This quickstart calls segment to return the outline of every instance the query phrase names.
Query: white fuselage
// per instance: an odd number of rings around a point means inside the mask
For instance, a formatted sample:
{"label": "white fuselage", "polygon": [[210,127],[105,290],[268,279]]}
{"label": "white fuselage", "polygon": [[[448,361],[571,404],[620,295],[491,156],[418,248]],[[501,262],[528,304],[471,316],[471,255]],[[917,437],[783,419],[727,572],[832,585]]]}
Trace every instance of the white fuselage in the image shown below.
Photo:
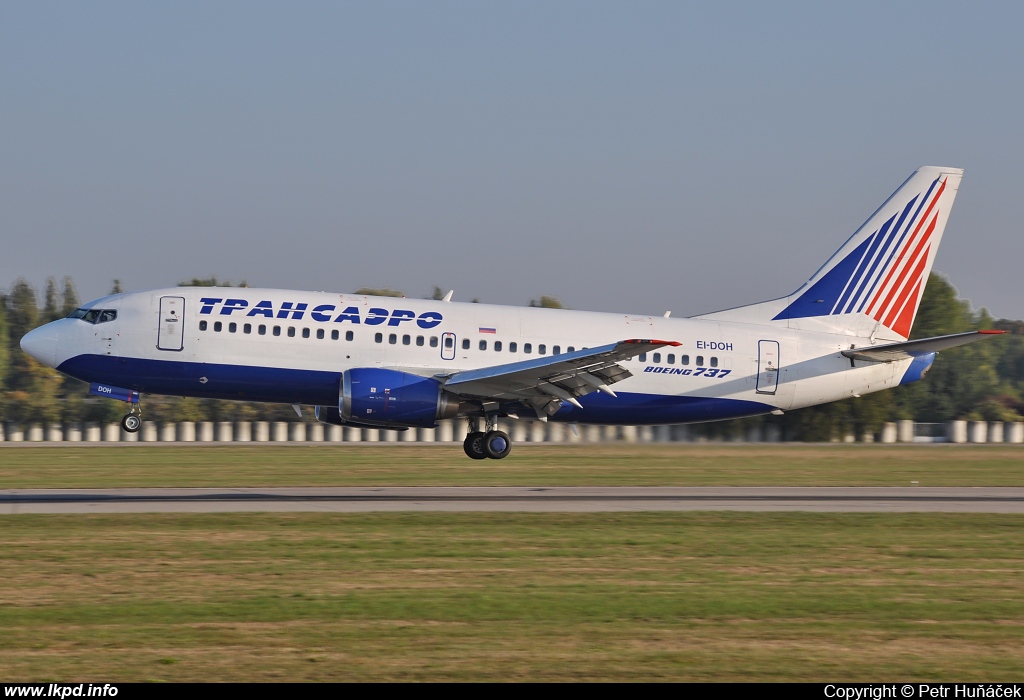
{"label": "white fuselage", "polygon": [[85,306],[116,311],[115,320],[99,323],[71,318],[53,323],[53,366],[84,381],[105,383],[149,393],[314,405],[337,405],[341,372],[354,368],[391,368],[423,376],[448,375],[459,371],[505,364],[637,338],[667,340],[681,343],[622,362],[633,376],[615,384],[615,397],[595,392],[581,398],[582,409],[566,404],[552,419],[577,422],[651,424],[716,420],[809,406],[893,387],[907,376],[911,361],[852,363],[840,351],[870,344],[869,339],[835,332],[792,330],[785,323],[757,324],[353,295],[258,289],[182,287],[110,296]]}

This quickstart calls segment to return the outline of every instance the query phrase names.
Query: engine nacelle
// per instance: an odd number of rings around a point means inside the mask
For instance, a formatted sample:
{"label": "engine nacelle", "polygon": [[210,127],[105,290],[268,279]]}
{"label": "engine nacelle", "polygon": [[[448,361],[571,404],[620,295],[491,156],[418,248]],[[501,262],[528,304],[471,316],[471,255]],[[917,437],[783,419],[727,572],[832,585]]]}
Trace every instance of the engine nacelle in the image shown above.
{"label": "engine nacelle", "polygon": [[354,368],[343,373],[341,390],[337,410],[324,407],[317,411],[317,418],[323,422],[345,425],[359,425],[369,427],[435,427],[438,420],[458,416],[459,398],[443,391],[441,382],[435,379],[395,370],[372,368]]}

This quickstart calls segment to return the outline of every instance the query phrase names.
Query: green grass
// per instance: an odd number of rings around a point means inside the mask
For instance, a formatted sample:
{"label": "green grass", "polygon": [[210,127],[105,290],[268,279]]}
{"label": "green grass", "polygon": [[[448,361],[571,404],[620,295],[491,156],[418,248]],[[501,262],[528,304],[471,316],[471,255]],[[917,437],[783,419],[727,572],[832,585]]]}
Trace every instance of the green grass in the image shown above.
{"label": "green grass", "polygon": [[136,446],[0,447],[0,488],[61,487],[388,485],[661,485],[906,486],[916,481],[923,486],[1024,486],[1024,446],[868,445],[517,445],[505,461],[473,461],[466,458],[460,445],[333,445],[167,446],[157,444]]}
{"label": "green grass", "polygon": [[932,515],[689,513],[586,514],[275,514],[23,516],[0,518],[0,672],[4,680],[493,680],[915,680],[1010,681],[1024,672],[1024,517],[990,515]]}

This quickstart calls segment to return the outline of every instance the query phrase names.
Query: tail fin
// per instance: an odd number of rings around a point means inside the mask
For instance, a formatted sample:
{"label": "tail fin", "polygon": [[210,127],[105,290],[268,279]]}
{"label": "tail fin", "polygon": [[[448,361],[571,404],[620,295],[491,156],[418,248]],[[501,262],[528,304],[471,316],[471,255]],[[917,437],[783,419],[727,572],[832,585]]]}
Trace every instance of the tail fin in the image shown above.
{"label": "tail fin", "polygon": [[753,323],[785,323],[789,328],[823,330],[867,336],[876,333],[883,337],[908,338],[963,172],[956,168],[924,167],[915,172],[846,242],[807,282],[791,295],[777,300],[705,315],[698,318]]}

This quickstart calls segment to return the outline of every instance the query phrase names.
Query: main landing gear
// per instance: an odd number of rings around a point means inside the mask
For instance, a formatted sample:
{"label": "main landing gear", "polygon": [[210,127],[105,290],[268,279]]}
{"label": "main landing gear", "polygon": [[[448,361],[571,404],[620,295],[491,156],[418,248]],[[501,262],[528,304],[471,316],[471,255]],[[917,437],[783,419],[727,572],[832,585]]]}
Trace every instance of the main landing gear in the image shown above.
{"label": "main landing gear", "polygon": [[490,459],[502,459],[510,453],[512,444],[508,435],[504,432],[497,429],[496,420],[488,418],[486,431],[478,431],[476,419],[470,419],[470,431],[464,442],[464,450],[469,457],[477,460]]}

